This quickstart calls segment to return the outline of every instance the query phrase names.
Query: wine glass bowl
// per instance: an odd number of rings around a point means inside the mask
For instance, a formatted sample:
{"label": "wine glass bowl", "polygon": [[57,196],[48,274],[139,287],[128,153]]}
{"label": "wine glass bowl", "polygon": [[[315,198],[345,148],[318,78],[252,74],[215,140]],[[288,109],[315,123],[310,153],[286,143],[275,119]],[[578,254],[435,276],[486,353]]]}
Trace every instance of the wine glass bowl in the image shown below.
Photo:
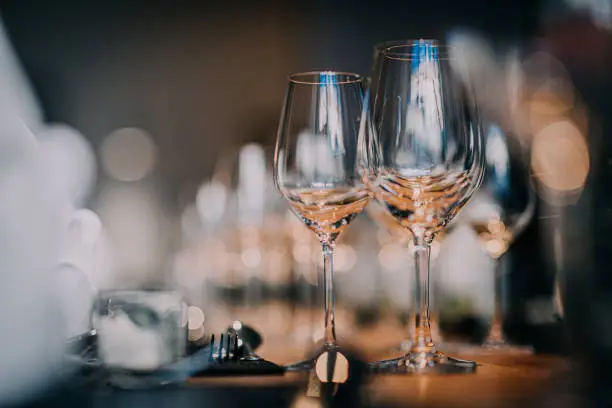
{"label": "wine glass bowl", "polygon": [[[288,202],[293,213],[315,234],[321,243],[324,263],[325,313],[325,329],[322,350],[337,349],[334,318],[333,253],[335,242],[339,235],[364,208],[370,200],[370,195],[364,185],[360,171],[358,151],[358,140],[363,108],[363,79],[355,74],[330,71],[318,71],[290,75],[285,102],[281,116],[275,151],[274,179],[277,189]],[[312,359],[289,367],[297,369],[308,369],[312,367]]]}
{"label": "wine glass bowl", "polygon": [[389,46],[380,51],[372,76],[376,81],[376,87],[367,98],[370,108],[366,109],[360,145],[365,164],[364,179],[376,200],[406,229],[412,233],[416,276],[416,307],[412,345],[408,353],[400,358],[380,363],[377,367],[410,372],[473,371],[474,363],[447,357],[439,352],[431,338],[429,316],[429,263],[430,245],[434,238],[462,209],[481,183],[484,171],[482,134],[480,122],[469,85],[462,81],[456,72],[452,54],[448,48],[433,40],[417,40]]}
{"label": "wine glass bowl", "polygon": [[362,78],[355,74],[322,71],[290,75],[290,82],[278,136],[275,155],[274,181],[278,189],[290,205],[292,210],[305,225],[318,235],[319,241],[333,244],[340,233],[365,207],[369,200],[369,195],[362,182],[357,164],[357,140],[363,104]]}
{"label": "wine glass bowl", "polygon": [[283,194],[289,202],[293,211],[304,224],[315,233],[321,242],[333,243],[339,235],[357,215],[361,213],[370,199],[368,193],[361,188],[342,187],[338,188],[312,187],[314,188],[292,189],[285,190]]}
{"label": "wine glass bowl", "polygon": [[468,92],[456,78],[452,68],[448,49],[432,41],[422,40],[403,45],[393,45],[382,51],[381,71],[374,105],[372,111],[372,118],[379,143],[377,174],[377,184],[373,190],[379,202],[384,202],[391,214],[410,230],[418,229],[433,233],[442,229],[467,201],[478,186],[482,177],[482,166],[474,152],[469,150],[470,146],[481,146],[478,139],[477,118],[467,108]]}

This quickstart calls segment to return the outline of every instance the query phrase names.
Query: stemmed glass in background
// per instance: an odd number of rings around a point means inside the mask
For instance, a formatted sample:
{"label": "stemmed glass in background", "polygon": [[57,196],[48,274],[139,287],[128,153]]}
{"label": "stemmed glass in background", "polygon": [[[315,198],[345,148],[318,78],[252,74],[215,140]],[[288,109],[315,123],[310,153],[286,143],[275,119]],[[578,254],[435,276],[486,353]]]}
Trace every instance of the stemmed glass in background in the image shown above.
{"label": "stemmed glass in background", "polygon": [[[316,234],[321,244],[324,261],[325,325],[322,351],[337,349],[334,316],[333,257],[334,244],[338,236],[355,217],[363,210],[371,198],[361,179],[358,164],[358,140],[363,104],[363,79],[356,74],[328,71],[290,74],[287,93],[280,121],[274,160],[274,180],[279,191],[289,203],[294,214],[310,229]],[[292,369],[309,369],[313,365],[311,360],[288,367]]]}
{"label": "stemmed glass in background", "polygon": [[494,350],[502,352],[516,352],[527,353],[532,352],[532,347],[513,345],[508,343],[503,332],[503,289],[505,256],[511,244],[530,222],[534,214],[536,201],[534,193],[530,186],[527,167],[517,159],[512,162],[508,142],[510,141],[499,127],[492,125],[487,128],[486,147],[486,175],[481,188],[464,211],[461,222],[467,222],[478,235],[483,249],[495,262],[495,309],[489,332],[483,345],[486,350]]}
{"label": "stemmed glass in background", "polygon": [[438,352],[431,338],[429,316],[429,263],[430,245],[436,234],[444,228],[468,201],[480,184],[484,173],[484,157],[481,127],[471,94],[453,69],[453,50],[443,46],[432,40],[418,40],[399,45],[391,45],[381,52],[381,62],[375,64],[376,89],[367,98],[370,109],[364,109],[360,146],[360,154],[364,168],[364,180],[376,198],[413,236],[416,283],[416,296],[415,327],[411,348],[405,355],[397,359],[376,363],[374,367],[396,371],[423,372],[473,371],[475,363],[448,357]]}

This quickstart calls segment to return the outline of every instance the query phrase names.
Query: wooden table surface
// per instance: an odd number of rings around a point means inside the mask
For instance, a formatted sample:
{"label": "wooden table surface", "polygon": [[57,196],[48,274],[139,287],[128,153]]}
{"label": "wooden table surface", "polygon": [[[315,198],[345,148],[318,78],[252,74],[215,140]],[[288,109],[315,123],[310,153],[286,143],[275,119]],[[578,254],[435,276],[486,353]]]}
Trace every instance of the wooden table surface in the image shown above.
{"label": "wooden table surface", "polygon": [[[459,407],[506,407],[523,406],[549,390],[551,383],[551,376],[562,373],[569,367],[567,361],[561,357],[537,355],[483,355],[471,356],[463,354],[459,357],[475,359],[479,364],[476,372],[471,374],[422,375],[398,374],[382,374],[369,376],[364,389],[368,405],[377,406],[442,407],[448,408]],[[296,398],[300,396],[302,386],[305,391],[308,375],[292,373],[281,377],[202,378],[191,380],[193,385],[208,387],[224,386],[249,387],[274,387],[282,385],[295,384],[298,390]],[[280,361],[288,360],[290,353],[279,350]]]}
{"label": "wooden table surface", "polygon": [[432,375],[421,376],[415,375],[393,375],[375,376],[368,387],[370,399],[377,405],[400,405],[407,400],[411,401],[410,406],[423,407],[492,407],[517,406],[522,402],[531,400],[549,390],[551,376],[562,372],[568,365],[563,358],[549,356],[476,356],[471,358],[479,362],[476,372],[472,374]]}

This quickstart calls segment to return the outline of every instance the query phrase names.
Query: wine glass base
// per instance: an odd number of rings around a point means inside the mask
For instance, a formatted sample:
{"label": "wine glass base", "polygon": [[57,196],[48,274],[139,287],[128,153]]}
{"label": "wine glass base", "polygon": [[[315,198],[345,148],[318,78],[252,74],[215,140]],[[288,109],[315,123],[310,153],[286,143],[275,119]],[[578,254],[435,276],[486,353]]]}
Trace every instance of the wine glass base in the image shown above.
{"label": "wine glass base", "polygon": [[288,372],[303,372],[310,371],[314,366],[314,359],[308,359],[304,360],[289,364],[284,366],[284,369]]}
{"label": "wine glass base", "polygon": [[388,360],[384,360],[373,362],[368,364],[371,373],[407,374],[409,373],[420,374],[447,374],[470,373],[475,372],[477,364],[475,361],[461,359],[444,354],[440,352],[435,352],[431,353],[409,353],[404,356]]}
{"label": "wine glass base", "polygon": [[318,357],[324,353],[330,351],[339,351],[340,347],[337,345],[328,344],[324,344],[317,349],[314,353],[312,357],[293,363],[284,366],[284,370],[292,372],[307,372],[312,370],[315,366]]}

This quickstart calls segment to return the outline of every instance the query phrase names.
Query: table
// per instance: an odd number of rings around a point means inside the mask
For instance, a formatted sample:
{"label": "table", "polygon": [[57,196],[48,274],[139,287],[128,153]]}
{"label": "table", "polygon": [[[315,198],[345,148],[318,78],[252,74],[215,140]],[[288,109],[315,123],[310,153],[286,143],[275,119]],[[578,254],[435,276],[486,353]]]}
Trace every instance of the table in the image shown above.
{"label": "table", "polygon": [[[569,363],[562,357],[529,355],[519,356],[498,356],[490,355],[474,357],[480,364],[474,374],[427,375],[423,376],[407,375],[374,375],[369,378],[363,389],[367,405],[378,406],[443,407],[448,408],[459,407],[514,407],[533,400],[550,390],[552,376],[561,374],[568,370]],[[205,388],[222,387],[251,388],[268,388],[282,386],[291,386],[295,388],[294,400],[298,399],[306,388],[307,378],[305,374],[292,373],[283,377],[235,378],[199,378],[191,381],[191,385]],[[461,358],[471,358],[462,354]]]}
{"label": "table", "polygon": [[[362,387],[353,392],[360,395],[359,402],[368,407],[421,407],[425,408],[484,407],[532,407],[553,406],[557,407],[574,406],[565,404],[543,405],[537,397],[558,394],[560,389],[553,389],[555,376],[564,374],[570,368],[567,360],[560,357],[537,356],[478,356],[479,366],[475,374],[418,376],[412,375],[376,375],[368,377]],[[160,407],[187,408],[209,406],[229,408],[234,407],[275,407],[312,408],[321,406],[318,400],[304,397],[308,376],[303,373],[291,373],[283,376],[220,378],[195,378],[184,386],[168,389],[121,391],[108,388],[88,390],[61,390],[26,407],[30,408],[53,407],[99,407],[128,408],[138,407],[155,408]],[[352,403],[339,405],[357,407],[361,405]],[[471,356],[461,355],[465,359]]]}
{"label": "table", "polygon": [[562,358],[549,356],[484,356],[472,357],[463,355],[462,358],[472,358],[479,362],[476,372],[470,375],[404,376],[388,375],[375,377],[368,387],[371,400],[375,405],[404,405],[404,401],[410,401],[410,407],[443,407],[447,408],[460,407],[516,407],[549,391],[552,376],[559,375],[568,369],[568,362]]}

